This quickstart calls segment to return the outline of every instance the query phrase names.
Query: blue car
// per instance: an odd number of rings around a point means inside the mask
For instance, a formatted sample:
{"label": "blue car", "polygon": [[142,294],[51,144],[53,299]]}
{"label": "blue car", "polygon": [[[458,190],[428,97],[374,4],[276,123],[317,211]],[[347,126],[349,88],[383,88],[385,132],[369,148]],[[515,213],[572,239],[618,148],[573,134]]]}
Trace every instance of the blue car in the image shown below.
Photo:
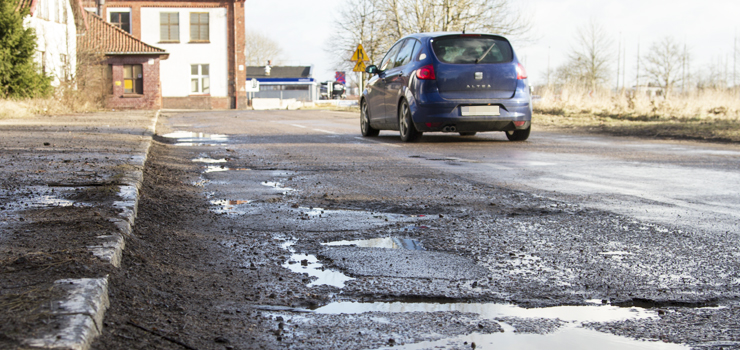
{"label": "blue car", "polygon": [[396,42],[377,66],[371,64],[366,70],[371,76],[361,97],[361,135],[368,137],[377,136],[380,130],[399,130],[401,139],[406,142],[417,141],[424,132],[439,132],[458,133],[463,136],[472,136],[478,132],[503,131],[510,141],[525,141],[529,136],[531,128],[532,105],[526,71],[518,60],[510,43],[506,38],[495,34],[446,33],[424,33],[409,35]]}

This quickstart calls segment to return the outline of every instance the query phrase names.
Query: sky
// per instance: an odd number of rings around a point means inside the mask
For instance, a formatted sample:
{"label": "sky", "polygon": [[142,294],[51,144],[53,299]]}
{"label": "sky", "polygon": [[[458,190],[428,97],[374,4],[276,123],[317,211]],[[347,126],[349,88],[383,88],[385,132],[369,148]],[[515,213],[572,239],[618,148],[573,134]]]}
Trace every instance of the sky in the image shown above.
{"label": "sky", "polygon": [[[641,56],[647,52],[651,44],[670,35],[679,43],[686,44],[691,57],[691,70],[696,71],[718,62],[732,74],[733,68],[733,47],[740,25],[740,0],[616,0],[610,1],[588,0],[516,0],[515,4],[531,17],[533,25],[532,41],[524,42],[511,38],[516,52],[528,71],[531,84],[544,84],[547,80],[548,61],[552,71],[567,60],[568,52],[574,44],[574,40],[578,29],[592,19],[603,26],[613,40],[612,85],[617,86],[616,74],[618,45],[621,40],[625,58],[624,82],[628,87],[635,83],[638,43]],[[284,63],[288,65],[314,65],[314,78],[321,81],[334,79],[333,59],[326,51],[333,31],[337,30],[338,12],[344,2],[335,0],[246,0],[246,28],[263,32],[280,45],[284,53]],[[740,71],[740,61],[736,67]]]}

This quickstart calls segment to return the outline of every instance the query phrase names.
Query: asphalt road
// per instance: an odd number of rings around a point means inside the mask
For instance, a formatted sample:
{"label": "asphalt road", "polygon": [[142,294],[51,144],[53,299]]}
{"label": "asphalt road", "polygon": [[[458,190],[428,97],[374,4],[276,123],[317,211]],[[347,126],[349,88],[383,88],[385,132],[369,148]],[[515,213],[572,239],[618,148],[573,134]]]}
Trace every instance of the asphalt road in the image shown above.
{"label": "asphalt road", "polygon": [[[304,348],[459,348],[510,349],[563,348],[736,348],[740,347],[740,309],[737,304],[740,279],[738,267],[740,220],[740,146],[567,134],[534,130],[527,142],[508,142],[503,133],[485,133],[470,137],[447,134],[428,134],[417,143],[401,143],[396,132],[384,132],[373,138],[360,137],[358,113],[323,111],[243,111],[235,112],[164,112],[155,138],[166,145],[164,156],[194,168],[199,178],[179,180],[198,190],[208,211],[219,219],[203,219],[204,226],[231,231],[219,244],[234,248],[228,263],[281,277],[252,286],[260,290],[239,301],[241,308],[254,310],[269,338],[253,337],[249,346],[231,338],[229,347]],[[261,253],[241,254],[260,246]]]}

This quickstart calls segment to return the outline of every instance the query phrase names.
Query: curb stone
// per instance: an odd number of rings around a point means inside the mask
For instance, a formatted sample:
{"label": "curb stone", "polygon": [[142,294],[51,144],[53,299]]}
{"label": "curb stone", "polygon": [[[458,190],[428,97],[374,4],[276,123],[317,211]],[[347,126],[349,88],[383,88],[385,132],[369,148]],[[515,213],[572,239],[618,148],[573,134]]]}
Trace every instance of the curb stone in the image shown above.
{"label": "curb stone", "polygon": [[[108,294],[108,276],[102,278],[66,279],[54,281],[54,288],[60,288],[66,292],[66,297],[62,300],[52,303],[51,322],[58,325],[56,333],[43,335],[36,339],[25,340],[22,344],[34,349],[87,350],[98,335],[102,334],[104,315],[110,304]],[[138,170],[127,172],[123,177],[125,185],[121,185],[117,195],[123,200],[114,202],[114,207],[122,211],[117,218],[110,219],[116,227],[118,232],[111,232],[111,234],[98,236],[101,241],[99,245],[87,246],[92,254],[116,267],[120,267],[122,252],[125,247],[125,238],[131,235],[136,216],[143,178],[143,172],[160,112],[159,109],[155,114],[151,125],[143,136],[148,138],[143,155],[132,155],[130,164]]]}

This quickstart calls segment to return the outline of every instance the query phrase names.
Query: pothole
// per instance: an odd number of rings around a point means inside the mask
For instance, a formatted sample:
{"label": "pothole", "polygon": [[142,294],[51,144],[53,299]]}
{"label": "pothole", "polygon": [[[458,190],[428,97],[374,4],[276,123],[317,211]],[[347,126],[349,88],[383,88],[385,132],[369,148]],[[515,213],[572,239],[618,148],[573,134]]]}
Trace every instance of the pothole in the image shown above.
{"label": "pothole", "polygon": [[185,146],[222,145],[228,141],[228,136],[221,134],[215,134],[199,133],[183,131],[176,131],[161,136],[163,137],[177,140],[175,144],[177,146]]}
{"label": "pothole", "polygon": [[212,166],[207,166],[205,170],[204,169],[204,173],[220,172],[229,171],[249,171],[252,169],[246,168],[234,168],[226,167],[222,165],[210,165]]}
{"label": "pothole", "polygon": [[302,254],[296,253],[292,246],[295,242],[291,241],[282,244],[282,248],[286,249],[292,253],[290,257],[282,266],[290,270],[295,273],[304,274],[317,278],[306,286],[310,287],[320,285],[328,285],[343,289],[345,282],[355,279],[340,272],[327,269],[320,263],[315,255],[307,254]]}
{"label": "pothole", "polygon": [[213,212],[219,214],[243,214],[247,212],[239,210],[239,206],[246,205],[253,202],[250,200],[210,200],[211,205],[218,207],[217,209],[213,209]]}
{"label": "pothole", "polygon": [[346,240],[323,243],[320,244],[327,246],[352,246],[370,248],[401,249],[414,250],[425,250],[425,249],[420,241],[409,239],[393,237],[381,237],[383,238],[378,238],[359,240]]}
{"label": "pothole", "polygon": [[192,162],[203,163],[212,164],[221,163],[225,163],[228,161],[227,160],[223,158],[219,159],[206,158],[200,157],[202,158],[196,158],[191,160]]}
{"label": "pothole", "polygon": [[[474,342],[477,349],[592,349],[597,348],[601,350],[622,349],[689,349],[686,346],[655,341],[642,341],[583,328],[582,324],[588,322],[613,322],[640,319],[659,319],[658,312],[636,307],[627,308],[608,305],[564,306],[541,308],[523,308],[509,304],[467,303],[445,303],[379,302],[371,303],[349,302],[337,302],[315,309],[313,313],[340,315],[357,315],[369,313],[407,313],[458,312],[478,314],[481,319],[497,320],[502,326],[505,332],[486,334],[475,333],[410,344],[395,344],[394,349],[466,348],[471,347]],[[566,322],[551,333],[541,334],[521,332],[508,323],[524,326],[528,324],[535,325],[543,319]],[[309,323],[311,318],[304,317]]]}

